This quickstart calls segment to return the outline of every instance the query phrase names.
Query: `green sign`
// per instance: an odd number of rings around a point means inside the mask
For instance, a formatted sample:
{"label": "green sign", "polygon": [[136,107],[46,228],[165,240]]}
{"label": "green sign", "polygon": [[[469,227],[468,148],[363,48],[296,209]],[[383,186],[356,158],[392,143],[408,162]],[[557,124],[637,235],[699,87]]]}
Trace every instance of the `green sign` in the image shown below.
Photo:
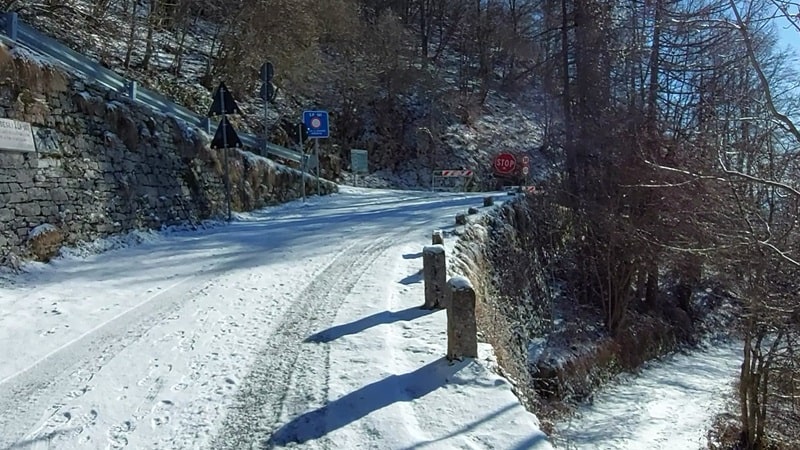
{"label": "green sign", "polygon": [[351,172],[358,174],[368,174],[368,154],[366,150],[352,149],[351,152]]}

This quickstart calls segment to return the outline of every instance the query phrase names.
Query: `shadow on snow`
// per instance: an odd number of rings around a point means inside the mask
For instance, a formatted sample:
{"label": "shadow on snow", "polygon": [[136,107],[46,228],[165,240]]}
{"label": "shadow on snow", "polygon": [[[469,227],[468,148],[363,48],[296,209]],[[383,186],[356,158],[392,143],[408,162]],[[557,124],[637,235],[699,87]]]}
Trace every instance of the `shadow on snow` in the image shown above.
{"label": "shadow on snow", "polygon": [[331,432],[344,427],[365,417],[371,413],[398,402],[406,402],[421,398],[434,391],[450,383],[462,383],[454,375],[473,362],[469,359],[451,364],[446,358],[442,357],[411,372],[400,375],[393,375],[365,386],[333,401],[324,406],[301,415],[275,431],[268,441],[264,443],[263,448],[270,449],[294,442],[300,444],[321,438]]}
{"label": "shadow on snow", "polygon": [[317,333],[306,338],[304,342],[319,343],[327,343],[335,340],[347,335],[353,335],[373,327],[384,324],[388,324],[401,321],[410,321],[429,314],[436,311],[430,310],[425,310],[418,307],[413,307],[398,311],[384,311],[371,315],[350,323],[335,326]]}

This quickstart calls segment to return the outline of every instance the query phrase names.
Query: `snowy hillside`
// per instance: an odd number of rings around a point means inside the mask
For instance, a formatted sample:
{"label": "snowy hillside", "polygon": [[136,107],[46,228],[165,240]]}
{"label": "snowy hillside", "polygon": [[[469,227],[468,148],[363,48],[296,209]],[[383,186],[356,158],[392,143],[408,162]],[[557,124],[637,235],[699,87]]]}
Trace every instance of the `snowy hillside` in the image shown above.
{"label": "snowy hillside", "polygon": [[[457,97],[458,55],[449,54],[435,65],[439,85],[435,95],[442,105],[434,118],[430,98],[415,94],[398,94],[396,107],[408,109],[401,115],[390,108],[377,118],[372,110],[353,123],[345,123],[337,95],[326,81],[315,87],[302,87],[278,66],[277,76],[284,84],[266,113],[272,142],[293,148],[297,145],[294,133],[302,111],[309,108],[330,110],[332,117],[333,139],[323,141],[323,150],[342,170],[330,168],[326,175],[335,181],[349,183],[349,150],[353,147],[370,149],[370,169],[374,172],[363,181],[371,187],[425,188],[430,185],[431,170],[467,168],[473,170],[486,186],[494,186],[490,163],[494,155],[504,150],[528,154],[532,160],[532,182],[542,181],[554,168],[558,160],[540,151],[544,145],[545,100],[535,83],[526,83],[517,88],[505,91],[496,86],[489,88],[484,105],[474,106],[468,117],[459,119],[448,107],[457,108],[450,97]],[[223,78],[213,73],[214,54],[219,50],[218,34],[225,27],[204,16],[193,17],[182,31],[157,28],[152,30],[152,55],[146,56],[148,8],[142,6],[133,13],[123,3],[109,2],[103,16],[93,17],[97,5],[89,1],[77,0],[55,14],[32,14],[30,9],[22,8],[24,20],[105,66],[199,113],[205,113],[210,104],[211,89]],[[237,129],[262,135],[264,123],[264,104],[255,88],[233,90],[243,114],[235,119]],[[244,63],[237,71],[250,75],[255,87],[258,68]],[[375,120],[402,127],[402,132],[377,125]],[[340,142],[339,134],[361,136],[350,142]],[[93,26],[75,28],[76,23],[87,23]],[[148,59],[147,68],[140,64],[144,57]],[[368,103],[378,101],[381,94]]]}

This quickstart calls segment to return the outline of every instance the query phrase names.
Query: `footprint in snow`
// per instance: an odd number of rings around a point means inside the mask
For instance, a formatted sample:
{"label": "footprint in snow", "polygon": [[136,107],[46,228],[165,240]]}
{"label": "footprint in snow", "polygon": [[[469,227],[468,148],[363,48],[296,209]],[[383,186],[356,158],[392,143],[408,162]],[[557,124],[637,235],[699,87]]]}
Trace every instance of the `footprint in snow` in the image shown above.
{"label": "footprint in snow", "polygon": [[113,449],[125,448],[128,444],[128,440],[127,435],[136,428],[131,420],[125,421],[121,424],[113,426],[108,430],[108,438],[109,444],[108,448]]}
{"label": "footprint in snow", "polygon": [[170,411],[174,403],[170,400],[162,400],[153,407],[151,412],[154,416],[151,420],[151,425],[154,429],[170,422],[171,416]]}

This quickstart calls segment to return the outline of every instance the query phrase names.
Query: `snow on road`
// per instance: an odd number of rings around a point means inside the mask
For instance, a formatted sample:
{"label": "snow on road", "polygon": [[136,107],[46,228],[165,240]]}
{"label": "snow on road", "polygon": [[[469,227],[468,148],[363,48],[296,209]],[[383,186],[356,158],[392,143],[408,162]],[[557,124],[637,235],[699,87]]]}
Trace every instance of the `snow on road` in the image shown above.
{"label": "snow on road", "polygon": [[705,350],[683,354],[676,354],[661,361],[648,364],[637,376],[625,375],[619,377],[615,384],[597,393],[592,404],[581,408],[577,417],[559,427],[557,442],[559,448],[571,449],[658,450],[693,450],[707,447],[707,433],[716,414],[723,412],[730,397],[742,359],[741,342],[712,343]]}
{"label": "snow on road", "polygon": [[445,314],[419,310],[423,294],[420,276],[422,246],[429,243],[431,229],[451,227],[455,213],[480,204],[483,194],[439,194],[343,188],[342,194],[279,206],[239,216],[235,222],[200,230],[150,235],[139,245],[80,258],[64,258],[47,265],[30,265],[26,273],[0,281],[0,448],[29,449],[225,449],[290,447],[307,448],[500,448],[509,449],[550,448],[534,416],[522,409],[506,381],[490,371],[491,352],[484,346],[479,361],[450,364],[442,358],[445,348]]}

